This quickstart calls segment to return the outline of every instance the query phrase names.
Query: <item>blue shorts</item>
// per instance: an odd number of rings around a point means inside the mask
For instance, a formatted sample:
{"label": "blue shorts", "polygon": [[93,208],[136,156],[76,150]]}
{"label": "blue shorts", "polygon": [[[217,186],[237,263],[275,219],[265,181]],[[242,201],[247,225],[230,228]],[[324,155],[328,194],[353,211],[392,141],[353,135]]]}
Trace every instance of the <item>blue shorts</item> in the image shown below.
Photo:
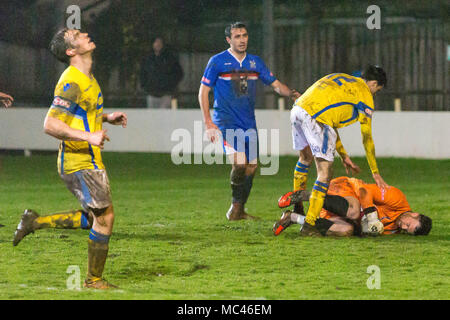
{"label": "blue shorts", "polygon": [[258,133],[256,128],[246,129],[248,130],[239,129],[225,128],[219,127],[222,134],[223,147],[225,155],[230,155],[239,152],[244,152],[246,156],[247,162],[257,159],[259,155],[259,148]]}

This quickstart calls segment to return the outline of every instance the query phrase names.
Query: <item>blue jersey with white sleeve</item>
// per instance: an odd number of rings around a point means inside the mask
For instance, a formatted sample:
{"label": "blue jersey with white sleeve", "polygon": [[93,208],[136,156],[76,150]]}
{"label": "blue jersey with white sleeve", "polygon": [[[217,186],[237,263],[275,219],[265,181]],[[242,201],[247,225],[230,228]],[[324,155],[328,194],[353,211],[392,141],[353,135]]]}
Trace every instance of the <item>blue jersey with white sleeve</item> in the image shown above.
{"label": "blue jersey with white sleeve", "polygon": [[257,80],[259,79],[266,85],[272,84],[276,79],[264,63],[258,56],[247,54],[241,62],[228,49],[212,57],[209,61],[202,78],[201,83],[214,89],[214,111],[212,119],[215,124],[221,129],[241,129],[246,130],[256,127],[255,115],[254,111],[255,105]]}

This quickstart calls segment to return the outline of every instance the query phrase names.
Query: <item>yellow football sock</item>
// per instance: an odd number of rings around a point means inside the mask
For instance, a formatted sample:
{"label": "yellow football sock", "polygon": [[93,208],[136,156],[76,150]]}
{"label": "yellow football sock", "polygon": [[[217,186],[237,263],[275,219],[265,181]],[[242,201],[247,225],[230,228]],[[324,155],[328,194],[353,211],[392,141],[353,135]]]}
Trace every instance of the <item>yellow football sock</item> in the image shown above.
{"label": "yellow football sock", "polygon": [[299,161],[298,161],[295,168],[294,172],[293,187],[293,191],[304,190],[306,189],[306,185],[308,176],[309,166],[303,164]]}
{"label": "yellow football sock", "polygon": [[91,229],[88,242],[88,264],[87,281],[89,282],[101,280],[109,249],[109,240],[110,236],[104,235],[97,232]]}
{"label": "yellow football sock", "polygon": [[319,216],[321,211],[328,188],[328,184],[318,181],[316,181],[313,188],[309,202],[309,206],[305,221],[309,224],[313,226],[315,225],[315,222]]}
{"label": "yellow football sock", "polygon": [[81,226],[82,210],[78,210],[76,211],[64,212],[36,218],[33,224],[35,230],[39,229],[48,228],[58,228],[69,229],[80,228]]}

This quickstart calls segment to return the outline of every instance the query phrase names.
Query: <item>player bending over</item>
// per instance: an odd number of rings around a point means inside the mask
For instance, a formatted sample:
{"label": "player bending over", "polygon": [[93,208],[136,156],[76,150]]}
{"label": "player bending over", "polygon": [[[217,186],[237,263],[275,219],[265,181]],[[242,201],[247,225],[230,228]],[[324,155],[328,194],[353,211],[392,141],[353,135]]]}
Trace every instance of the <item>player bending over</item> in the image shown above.
{"label": "player bending over", "polygon": [[[375,181],[379,187],[388,187],[379,173],[376,161],[371,125],[374,108],[373,95],[384,87],[387,81],[385,72],[379,66],[368,66],[360,78],[341,73],[330,74],[322,78],[312,85],[295,103],[291,111],[291,120],[294,149],[299,151],[299,159],[295,168],[293,191],[305,190],[309,168],[314,159],[317,169],[317,178],[311,194],[310,204],[302,230],[304,234],[318,233],[315,222],[319,215],[332,177],[332,166],[334,158],[334,150],[338,152],[347,171],[360,172],[359,167],[353,163],[344,148],[338,134],[337,129],[351,124],[355,122],[360,122],[361,132],[367,159]],[[304,213],[300,202],[293,210],[297,213]]]}
{"label": "player bending over", "polygon": [[[395,234],[403,232],[414,235],[426,235],[430,232],[432,225],[432,220],[427,216],[412,211],[404,195],[399,189],[392,186],[383,189],[374,184],[368,184],[359,179],[344,177],[339,177],[331,181],[320,215],[316,222],[317,227],[322,235],[337,236],[347,236],[365,234],[371,235],[388,234]],[[303,224],[306,216],[288,211],[283,212],[281,219],[274,224],[273,231],[276,236],[292,224]],[[307,201],[310,195],[307,191],[302,190],[295,193],[290,192],[281,197],[278,203],[281,208],[303,201]]]}
{"label": "player bending over", "polygon": [[114,220],[114,211],[111,198],[109,181],[101,155],[105,140],[110,140],[102,126],[103,122],[126,127],[127,123],[126,113],[118,112],[103,115],[103,98],[100,87],[92,73],[92,53],[96,47],[95,43],[91,41],[87,34],[75,29],[62,29],[53,37],[50,48],[58,60],[69,64],[68,68],[62,74],[55,88],[54,99],[45,119],[44,126],[45,133],[61,140],[58,157],[58,172],[68,188],[81,203],[83,210],[76,210],[42,217],[32,210],[25,211],[14,235],[13,245],[16,246],[24,237],[38,229],[47,228],[77,228],[90,229],[88,244],[88,271],[84,286],[89,288],[106,289],[115,287],[102,278],[103,271],[109,250],[109,240],[112,232]]}

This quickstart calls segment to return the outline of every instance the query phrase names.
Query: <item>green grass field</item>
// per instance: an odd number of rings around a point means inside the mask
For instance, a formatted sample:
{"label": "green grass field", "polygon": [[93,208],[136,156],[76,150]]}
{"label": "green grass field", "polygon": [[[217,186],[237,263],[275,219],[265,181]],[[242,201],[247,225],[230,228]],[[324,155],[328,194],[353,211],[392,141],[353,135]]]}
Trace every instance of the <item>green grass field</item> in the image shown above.
{"label": "green grass field", "polygon": [[[261,217],[260,221],[227,222],[225,214],[230,204],[229,165],[174,165],[167,154],[103,153],[111,184],[116,215],[115,225],[104,275],[121,290],[103,291],[83,289],[79,291],[67,289],[68,266],[80,266],[82,281],[86,272],[88,231],[52,229],[40,230],[28,236],[16,247],[12,247],[12,236],[24,209],[31,208],[43,214],[79,208],[78,202],[66,188],[56,172],[56,154],[24,156],[2,155],[0,177],[0,223],[6,226],[0,228],[0,299],[192,299],[196,300],[223,299],[450,299],[450,160],[378,159],[379,167],[386,182],[400,188],[406,195],[413,210],[429,215],[433,220],[431,235],[418,237],[403,235],[384,236],[376,238],[308,238],[299,236],[297,226],[291,227],[278,237],[273,237],[271,229],[281,212],[276,203],[279,196],[291,188],[295,157],[281,157],[279,174],[272,176],[257,175],[247,207],[249,213]],[[366,284],[368,278],[367,267],[377,265],[381,273],[381,288],[369,290]],[[365,158],[354,158],[363,170],[360,178],[372,182]],[[334,177],[345,174],[342,166],[336,161]],[[314,168],[309,180],[309,187],[315,179]]]}

